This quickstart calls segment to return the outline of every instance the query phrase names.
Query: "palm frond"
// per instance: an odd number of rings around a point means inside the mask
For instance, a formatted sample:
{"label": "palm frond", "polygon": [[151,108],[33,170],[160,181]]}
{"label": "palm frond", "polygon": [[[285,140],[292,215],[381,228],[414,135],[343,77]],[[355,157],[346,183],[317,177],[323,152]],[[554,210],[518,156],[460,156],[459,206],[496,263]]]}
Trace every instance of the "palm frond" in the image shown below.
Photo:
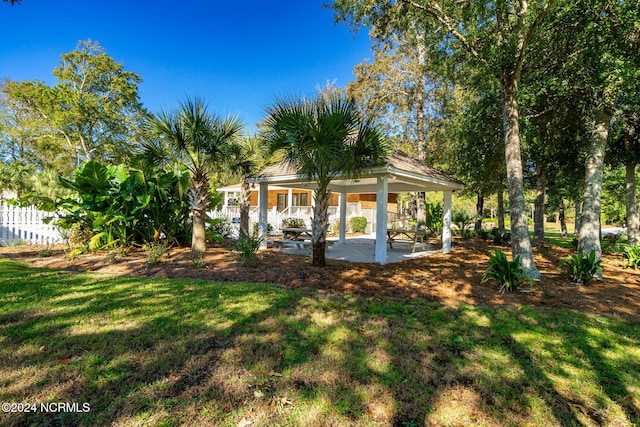
{"label": "palm frond", "polygon": [[272,152],[283,152],[285,161],[291,164],[302,175],[318,181],[321,186],[327,185],[336,175],[355,176],[364,168],[375,162],[380,162],[386,157],[388,149],[382,134],[373,122],[361,116],[353,100],[335,94],[327,96],[318,96],[310,100],[306,99],[282,98],[275,101],[273,106],[267,110],[269,115],[266,121],[265,141]]}

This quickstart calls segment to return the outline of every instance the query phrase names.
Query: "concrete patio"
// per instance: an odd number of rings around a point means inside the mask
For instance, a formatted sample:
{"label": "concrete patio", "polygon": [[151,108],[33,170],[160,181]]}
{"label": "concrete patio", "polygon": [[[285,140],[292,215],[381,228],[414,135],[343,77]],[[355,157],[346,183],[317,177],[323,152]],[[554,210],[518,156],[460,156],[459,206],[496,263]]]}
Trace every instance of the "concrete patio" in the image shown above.
{"label": "concrete patio", "polygon": [[[375,233],[353,236],[346,236],[345,243],[340,243],[337,238],[327,238],[333,244],[327,245],[325,256],[328,259],[335,259],[361,263],[372,263],[377,262],[375,259]],[[387,254],[386,263],[392,263],[425,257],[441,252],[428,243],[426,250],[419,250],[413,253],[408,244],[396,243],[393,249],[387,249]],[[306,248],[288,247],[280,250],[285,253],[311,256],[311,248]]]}

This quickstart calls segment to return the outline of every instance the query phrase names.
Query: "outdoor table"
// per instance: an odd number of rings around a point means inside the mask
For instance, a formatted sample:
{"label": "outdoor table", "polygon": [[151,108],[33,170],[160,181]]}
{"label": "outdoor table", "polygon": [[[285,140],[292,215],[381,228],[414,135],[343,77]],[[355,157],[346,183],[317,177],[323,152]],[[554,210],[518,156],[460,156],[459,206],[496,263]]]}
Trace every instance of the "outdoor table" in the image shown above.
{"label": "outdoor table", "polygon": [[392,228],[387,230],[387,242],[392,250],[394,242],[409,243],[412,249],[412,252],[415,252],[416,247],[423,246],[421,247],[426,247],[427,239],[427,234],[426,230],[406,229],[402,229]]}
{"label": "outdoor table", "polygon": [[311,240],[311,234],[312,230],[308,229],[300,228],[282,228],[283,236],[283,240],[291,240],[298,241]]}

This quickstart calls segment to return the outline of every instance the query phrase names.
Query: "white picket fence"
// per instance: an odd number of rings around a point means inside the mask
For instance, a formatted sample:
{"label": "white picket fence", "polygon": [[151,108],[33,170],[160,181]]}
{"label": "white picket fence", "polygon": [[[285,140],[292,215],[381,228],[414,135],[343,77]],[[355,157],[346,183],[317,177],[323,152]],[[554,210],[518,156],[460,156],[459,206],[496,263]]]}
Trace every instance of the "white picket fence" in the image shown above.
{"label": "white picket fence", "polygon": [[54,216],[51,212],[41,211],[32,206],[28,207],[21,207],[9,205],[3,201],[0,204],[0,246],[8,246],[20,244],[49,244],[62,243],[64,239],[58,227],[44,223],[43,218]]}
{"label": "white picket fence", "polygon": [[[44,218],[55,216],[53,213],[39,210],[32,206],[28,207],[21,207],[10,205],[0,200],[0,246],[10,246],[20,244],[50,244],[63,243],[65,239],[61,233],[60,228],[44,222]],[[272,227],[273,232],[277,233],[282,227],[282,221],[287,218],[299,218],[304,220],[306,228],[311,228],[311,218],[313,214],[311,207],[296,207],[280,212],[275,208],[268,210],[268,222]],[[233,235],[237,237],[239,230],[239,207],[232,206],[209,212],[209,216],[213,218],[228,218],[231,223]],[[358,204],[349,203],[347,209],[347,218],[361,215],[367,217],[367,233],[375,229],[375,209],[361,209]],[[259,213],[257,208],[251,208],[249,218],[250,231],[259,221]],[[337,207],[329,207],[329,224],[333,225],[335,220],[340,218]]]}

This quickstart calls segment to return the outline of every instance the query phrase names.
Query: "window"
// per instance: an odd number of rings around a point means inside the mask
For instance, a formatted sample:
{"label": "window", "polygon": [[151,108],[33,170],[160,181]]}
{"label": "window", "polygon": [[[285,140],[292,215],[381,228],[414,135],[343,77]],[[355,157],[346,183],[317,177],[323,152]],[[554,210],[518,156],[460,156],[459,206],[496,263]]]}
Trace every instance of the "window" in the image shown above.
{"label": "window", "polygon": [[287,194],[285,193],[279,193],[281,194],[277,194],[277,210],[281,212],[285,209],[287,208]]}
{"label": "window", "polygon": [[308,206],[308,193],[296,193],[292,195],[292,206]]}

